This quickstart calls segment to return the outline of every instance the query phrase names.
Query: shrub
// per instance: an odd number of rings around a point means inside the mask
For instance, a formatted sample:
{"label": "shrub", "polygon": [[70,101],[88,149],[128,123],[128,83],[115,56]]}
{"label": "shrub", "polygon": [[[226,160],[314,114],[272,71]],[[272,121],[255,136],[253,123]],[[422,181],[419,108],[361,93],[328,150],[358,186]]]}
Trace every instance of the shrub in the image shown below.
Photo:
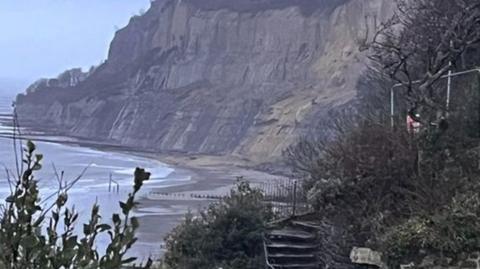
{"label": "shrub", "polygon": [[[467,76],[455,77],[449,107],[445,105],[445,81],[441,78],[450,71],[460,71],[478,66],[479,32],[470,29],[477,29],[480,16],[480,7],[477,2],[467,1],[422,0],[414,1],[398,0],[394,17],[381,25],[368,46],[371,50],[369,68],[364,77],[358,98],[357,115],[344,119],[333,119],[336,123],[332,140],[303,141],[286,151],[286,155],[295,170],[307,176],[306,186],[310,188],[309,197],[317,211],[318,219],[332,221],[354,239],[344,244],[352,248],[354,244],[380,248],[393,260],[410,259],[427,254],[456,254],[480,249],[479,238],[480,231],[478,194],[480,171],[478,159],[480,155],[479,92],[479,77]],[[407,134],[405,123],[406,111],[414,108],[420,115],[421,127],[418,134]],[[390,88],[396,84],[394,98],[396,115],[391,119],[395,126],[390,125]]]}
{"label": "shrub", "polygon": [[187,214],[185,219],[166,239],[167,252],[165,256],[165,263],[169,268],[182,269],[209,269],[213,268],[236,269],[263,268],[264,264],[263,249],[263,234],[266,224],[272,217],[271,210],[263,204],[261,191],[251,188],[248,183],[240,181],[231,192],[230,196],[218,203],[210,205],[207,210],[200,212],[200,216],[196,217],[191,214]]}
{"label": "shrub", "polygon": [[[16,269],[53,268],[97,268],[108,269],[118,268],[135,262],[136,258],[127,258],[127,252],[136,241],[135,233],[139,225],[138,218],[129,216],[136,204],[135,196],[142,186],[144,181],[149,180],[150,174],[137,167],[135,174],[133,192],[129,194],[127,201],[119,203],[123,214],[112,214],[113,225],[102,223],[98,205],[93,205],[89,222],[83,225],[83,235],[75,235],[74,230],[78,214],[74,209],[65,206],[68,199],[68,190],[72,185],[60,187],[55,202],[50,206],[42,207],[41,195],[34,174],[41,169],[41,162],[44,157],[40,154],[35,154],[35,144],[29,141],[26,146],[24,163],[26,168],[22,175],[12,183],[12,192],[2,209],[2,214],[0,218],[0,268]],[[96,246],[96,240],[99,235],[104,233],[108,234],[110,241],[104,255],[100,255]],[[151,261],[147,261],[143,268],[151,267]]]}
{"label": "shrub", "polygon": [[470,192],[466,194],[459,194],[454,198],[450,204],[429,215],[420,216],[416,216],[401,224],[390,229],[383,237],[381,243],[381,248],[391,260],[401,260],[410,257],[418,258],[420,253],[429,254],[435,254],[439,256],[455,257],[462,253],[467,253],[478,251],[480,244],[480,223],[478,220],[480,217],[480,197],[478,192]]}

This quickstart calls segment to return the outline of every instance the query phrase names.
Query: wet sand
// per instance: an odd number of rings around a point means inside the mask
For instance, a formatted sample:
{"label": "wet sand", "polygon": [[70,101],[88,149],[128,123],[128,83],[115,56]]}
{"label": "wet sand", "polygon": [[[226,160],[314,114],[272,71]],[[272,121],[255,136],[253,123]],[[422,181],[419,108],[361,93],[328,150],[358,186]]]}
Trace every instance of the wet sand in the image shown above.
{"label": "wet sand", "polygon": [[[139,239],[131,252],[134,256],[160,258],[164,252],[162,248],[164,239],[182,220],[187,212],[196,213],[210,204],[219,200],[210,197],[223,197],[229,194],[231,189],[237,181],[238,177],[242,177],[254,186],[279,179],[282,177],[251,169],[256,165],[245,158],[220,156],[198,155],[186,155],[174,154],[162,155],[154,153],[133,150],[122,146],[89,140],[85,140],[57,135],[40,133],[23,136],[23,139],[30,139],[37,141],[56,143],[90,148],[106,152],[117,152],[156,160],[166,164],[175,170],[168,177],[173,186],[154,188],[138,198],[139,206],[134,213],[140,218]],[[180,179],[177,184],[175,178]],[[185,182],[186,177],[191,179]]]}
{"label": "wet sand", "polygon": [[[150,154],[145,154],[139,153],[143,156],[156,159],[171,166],[179,176],[184,176],[187,174],[191,177],[191,181],[183,185],[163,188],[154,190],[145,197],[139,200],[140,204],[136,212],[140,217],[139,241],[143,243],[152,244],[157,244],[159,251],[156,253],[141,253],[144,255],[152,255],[156,257],[162,256],[165,250],[163,240],[183,219],[186,213],[191,212],[197,214],[198,210],[206,208],[209,204],[219,201],[216,199],[211,199],[208,197],[222,197],[228,195],[231,189],[237,181],[237,177],[242,177],[254,186],[259,186],[264,183],[278,180],[280,176],[272,175],[259,171],[253,170],[248,168],[248,162],[232,158],[213,156],[165,156]],[[154,215],[148,215],[142,216],[143,213],[156,211]]]}
{"label": "wet sand", "polygon": [[[247,159],[236,157],[214,156],[200,155],[196,156],[175,154],[161,155],[155,153],[138,151],[105,141],[98,141],[68,136],[50,129],[33,128],[36,130],[28,129],[22,129],[23,139],[31,139],[37,142],[45,142],[90,148],[106,152],[119,152],[157,160],[168,165],[175,170],[168,178],[175,186],[149,189],[139,200],[140,204],[135,213],[140,219],[139,238],[132,255],[143,257],[153,256],[157,258],[163,254],[161,247],[165,236],[176,226],[180,223],[187,211],[194,213],[219,200],[204,198],[191,198],[198,197],[224,196],[229,194],[231,188],[240,176],[254,184],[271,181],[280,178],[248,168],[256,166]],[[12,138],[11,130],[12,116],[10,105],[10,97],[4,105],[0,104],[0,115],[0,124],[3,128],[0,132],[0,137]],[[174,180],[177,176],[179,180],[177,185]],[[191,181],[184,181],[188,177]]]}

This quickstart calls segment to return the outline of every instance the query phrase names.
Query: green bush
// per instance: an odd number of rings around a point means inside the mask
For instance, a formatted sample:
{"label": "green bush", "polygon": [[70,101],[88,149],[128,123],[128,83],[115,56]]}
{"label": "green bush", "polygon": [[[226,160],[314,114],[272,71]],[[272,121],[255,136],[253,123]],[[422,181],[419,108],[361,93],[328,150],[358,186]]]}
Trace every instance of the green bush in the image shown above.
{"label": "green bush", "polygon": [[[2,209],[0,220],[0,268],[18,269],[78,268],[92,268],[113,269],[132,264],[137,259],[127,257],[127,252],[137,240],[135,233],[139,225],[138,219],[130,216],[132,211],[136,204],[135,196],[142,186],[144,181],[149,180],[150,174],[139,168],[136,169],[133,190],[129,195],[127,201],[119,203],[123,214],[112,214],[113,225],[101,222],[98,205],[93,205],[89,222],[83,225],[83,235],[75,235],[74,230],[78,215],[75,210],[65,206],[68,199],[68,190],[72,187],[61,183],[54,203],[50,206],[42,207],[42,202],[37,183],[33,173],[41,169],[43,156],[35,153],[35,145],[29,141],[24,149],[25,155],[24,163],[27,167],[20,177],[11,183],[12,192]],[[106,250],[102,255],[97,251],[96,240],[100,234],[108,234],[110,241]],[[148,261],[143,268],[149,268],[152,262]]]}
{"label": "green bush", "polygon": [[455,257],[460,254],[477,251],[480,247],[480,223],[478,220],[480,217],[480,197],[478,193],[468,193],[459,195],[453,199],[451,204],[429,215],[413,217],[400,225],[393,227],[386,233],[382,239],[382,248],[387,256],[392,260],[401,260],[410,257],[418,257],[422,253],[431,255],[435,254],[440,256]]}
{"label": "green bush", "polygon": [[272,217],[271,210],[263,202],[263,196],[260,190],[252,189],[247,182],[239,182],[235,188],[231,191],[231,195],[220,202],[212,205],[197,217],[187,213],[185,220],[166,238],[167,252],[165,256],[165,264],[171,269],[209,269],[214,268],[235,269],[264,268],[263,247],[263,234],[266,224]]}

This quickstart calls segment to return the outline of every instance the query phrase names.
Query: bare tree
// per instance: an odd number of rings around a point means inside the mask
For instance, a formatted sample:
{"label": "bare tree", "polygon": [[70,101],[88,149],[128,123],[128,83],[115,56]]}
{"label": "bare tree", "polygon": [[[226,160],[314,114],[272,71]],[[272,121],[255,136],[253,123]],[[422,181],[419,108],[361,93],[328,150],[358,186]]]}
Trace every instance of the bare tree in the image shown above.
{"label": "bare tree", "polygon": [[411,101],[432,109],[436,112],[444,108],[433,99],[435,85],[451,68],[450,62],[454,66],[459,64],[465,52],[469,49],[476,46],[480,43],[480,1],[476,0],[397,0],[398,9],[393,18],[380,26],[369,46],[372,51],[370,59],[379,64],[380,71],[386,73],[397,83],[401,84],[407,89],[408,97]]}

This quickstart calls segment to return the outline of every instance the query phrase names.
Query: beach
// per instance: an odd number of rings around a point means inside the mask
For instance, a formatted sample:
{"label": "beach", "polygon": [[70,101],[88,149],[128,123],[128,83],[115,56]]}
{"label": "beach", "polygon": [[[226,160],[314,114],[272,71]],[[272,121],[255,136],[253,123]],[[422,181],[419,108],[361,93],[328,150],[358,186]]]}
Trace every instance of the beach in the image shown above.
{"label": "beach", "polygon": [[[70,182],[87,168],[86,172],[70,191],[69,206],[75,206],[80,215],[77,226],[88,220],[88,216],[92,205],[98,202],[104,222],[109,222],[111,214],[119,211],[118,201],[125,200],[132,187],[134,167],[141,167],[152,173],[152,178],[144,186],[137,199],[139,204],[134,213],[140,220],[139,239],[129,254],[144,259],[151,257],[158,260],[164,253],[163,240],[182,220],[187,212],[195,213],[222,198],[227,196],[239,177],[251,182],[255,187],[281,177],[251,169],[254,165],[247,160],[235,157],[182,154],[175,153],[167,154],[140,151],[104,141],[96,141],[64,136],[60,133],[55,133],[50,130],[32,130],[22,128],[23,144],[30,138],[37,144],[38,152],[44,154],[44,166],[37,176],[42,194],[48,195],[56,191],[58,183],[55,179],[54,168],[65,172],[65,179]],[[0,165],[14,169],[11,129],[11,96],[0,96]],[[1,180],[0,185],[0,195],[6,197],[10,191],[6,180]],[[100,238],[98,246],[101,250],[108,242],[108,238]],[[109,178],[115,180],[115,184],[109,182]],[[114,191],[118,183],[119,192]]]}
{"label": "beach", "polygon": [[[255,187],[278,179],[281,177],[248,168],[248,162],[217,156],[194,156],[164,155],[131,150],[119,147],[112,148],[109,144],[102,147],[100,143],[94,146],[90,143],[58,137],[53,137],[60,142],[52,142],[52,137],[42,136],[37,141],[34,137],[30,137],[37,143],[40,152],[45,154],[45,164],[55,163],[58,169],[65,170],[68,178],[73,178],[92,160],[86,174],[70,191],[70,206],[75,205],[80,215],[79,225],[86,221],[91,207],[96,201],[99,205],[104,221],[108,222],[112,213],[119,211],[118,201],[125,199],[132,186],[134,167],[139,166],[152,173],[152,178],[142,189],[137,198],[139,205],[134,211],[134,215],[140,218],[140,227],[137,235],[139,239],[131,251],[129,255],[145,259],[149,257],[156,259],[161,258],[165,252],[164,239],[182,220],[187,212],[195,214],[229,194],[231,189],[240,178],[250,182]],[[53,179],[52,168],[46,164],[39,177],[41,181],[41,191],[48,194],[56,189],[46,179]],[[114,177],[120,184],[120,192],[116,194],[112,185],[112,192],[108,191],[108,173],[112,168]],[[108,241],[106,238],[101,238],[99,247],[103,248]],[[11,152],[10,144],[4,151],[4,156]],[[0,138],[0,145],[8,139]],[[7,187],[3,186],[4,194],[7,194]],[[68,161],[64,156],[70,156]]]}
{"label": "beach", "polygon": [[[248,162],[231,158],[215,156],[167,156],[151,154],[145,156],[155,158],[175,168],[175,172],[180,174],[185,173],[191,176],[191,181],[184,185],[161,188],[154,190],[153,194],[143,198],[140,201],[140,206],[136,211],[141,215],[144,211],[161,210],[161,215],[153,216],[145,216],[141,217],[141,224],[139,236],[140,241],[150,244],[158,243],[161,247],[159,252],[160,256],[164,254],[163,241],[164,237],[177,225],[181,222],[185,214],[190,211],[195,214],[199,210],[205,208],[210,204],[218,201],[216,198],[212,199],[207,197],[222,197],[228,195],[231,189],[240,177],[248,181],[254,186],[261,187],[262,184],[280,179],[280,177],[263,172],[247,168]],[[204,198],[194,198],[196,197],[206,197]]]}

